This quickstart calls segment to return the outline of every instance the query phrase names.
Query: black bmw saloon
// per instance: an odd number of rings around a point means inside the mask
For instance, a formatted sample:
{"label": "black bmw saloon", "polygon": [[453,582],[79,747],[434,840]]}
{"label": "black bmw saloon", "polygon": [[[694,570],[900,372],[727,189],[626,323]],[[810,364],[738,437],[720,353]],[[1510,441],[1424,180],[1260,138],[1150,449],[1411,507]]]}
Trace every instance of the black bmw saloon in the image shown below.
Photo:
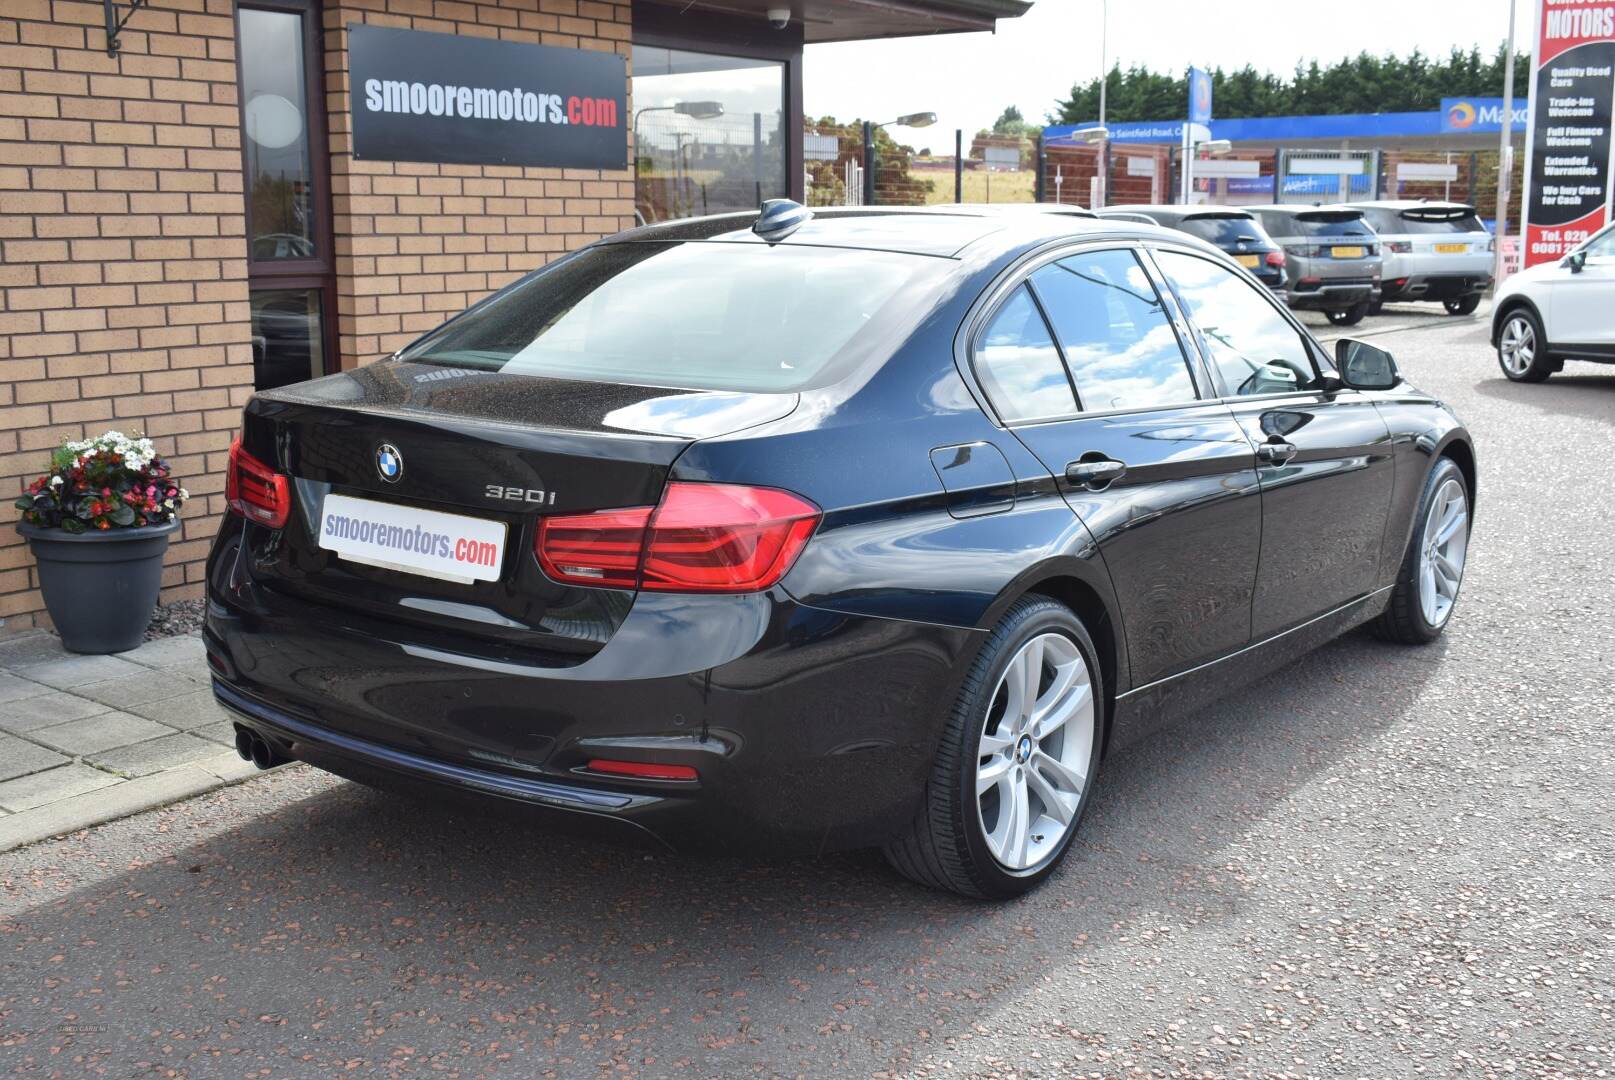
{"label": "black bmw saloon", "polygon": [[776,202],[757,212],[643,227],[595,243],[522,278],[379,363],[254,396],[229,457],[226,518],[208,560],[205,638],[215,694],[237,721],[237,749],[264,767],[296,758],[362,782],[501,800],[548,822],[595,826],[683,848],[806,850],[880,846],[896,869],[925,884],[984,899],[1018,895],[1052,874],[1070,847],[1106,755],[1359,624],[1397,643],[1431,642],[1451,619],[1465,563],[1477,478],[1472,440],[1448,407],[1405,383],[1387,352],[1354,340],[1326,349],[1242,266],[1206,242],[1162,227],[1060,214],[965,209],[817,211]]}

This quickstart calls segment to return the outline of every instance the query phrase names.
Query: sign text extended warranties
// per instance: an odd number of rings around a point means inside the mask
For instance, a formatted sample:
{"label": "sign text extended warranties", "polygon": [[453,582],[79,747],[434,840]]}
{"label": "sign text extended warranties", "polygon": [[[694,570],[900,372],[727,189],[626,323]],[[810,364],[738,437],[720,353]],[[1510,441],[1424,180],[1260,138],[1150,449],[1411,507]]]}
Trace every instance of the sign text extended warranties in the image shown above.
{"label": "sign text extended warranties", "polygon": [[353,24],[349,28],[354,148],[356,159],[527,166],[621,169],[627,165],[627,81],[625,59],[615,54]]}

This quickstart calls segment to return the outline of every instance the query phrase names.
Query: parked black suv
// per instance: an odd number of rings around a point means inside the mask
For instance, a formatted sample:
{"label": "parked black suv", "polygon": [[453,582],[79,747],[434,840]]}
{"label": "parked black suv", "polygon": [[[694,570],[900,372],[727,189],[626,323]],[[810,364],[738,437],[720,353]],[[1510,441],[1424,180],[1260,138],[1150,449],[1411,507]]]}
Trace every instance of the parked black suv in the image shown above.
{"label": "parked black suv", "polygon": [[1161,205],[1119,205],[1096,211],[1098,217],[1159,225],[1180,231],[1207,241],[1225,252],[1282,299],[1286,297],[1285,252],[1268,234],[1252,215],[1236,207]]}

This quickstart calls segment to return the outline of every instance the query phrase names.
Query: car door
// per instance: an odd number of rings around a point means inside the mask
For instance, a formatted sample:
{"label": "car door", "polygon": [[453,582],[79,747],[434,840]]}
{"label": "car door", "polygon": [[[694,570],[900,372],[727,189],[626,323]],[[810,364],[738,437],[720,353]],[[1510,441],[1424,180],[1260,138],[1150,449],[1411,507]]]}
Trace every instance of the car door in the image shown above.
{"label": "car door", "polygon": [[1143,686],[1245,646],[1260,540],[1260,500],[1252,447],[1225,405],[1202,400],[1180,318],[1130,245],[1072,250],[1044,260],[998,300],[972,352],[977,378],[1005,421],[1055,478],[1067,500],[1097,542],[1118,598],[1134,687]]}
{"label": "car door", "polygon": [[1547,335],[1556,347],[1596,346],[1599,352],[1615,346],[1615,319],[1610,316],[1615,307],[1615,227],[1611,227],[1596,236],[1579,250],[1586,258],[1579,273],[1566,266],[1556,268],[1550,290]]}
{"label": "car door", "polygon": [[1263,640],[1378,588],[1381,550],[1392,497],[1394,473],[1391,436],[1370,395],[1347,389],[1329,389],[1321,376],[1321,351],[1287,313],[1231,269],[1208,257],[1180,250],[1157,249],[1153,257],[1181,300],[1224,400],[1256,449],[1262,502],[1261,559],[1251,617],[1253,640]]}

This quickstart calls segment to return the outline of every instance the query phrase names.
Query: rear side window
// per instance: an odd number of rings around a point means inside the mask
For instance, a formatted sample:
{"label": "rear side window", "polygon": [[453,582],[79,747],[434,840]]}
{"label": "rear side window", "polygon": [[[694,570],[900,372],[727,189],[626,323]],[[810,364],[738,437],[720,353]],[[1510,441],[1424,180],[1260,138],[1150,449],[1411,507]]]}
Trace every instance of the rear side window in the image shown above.
{"label": "rear side window", "polygon": [[1046,324],[1024,283],[1014,291],[992,320],[978,344],[974,362],[978,378],[1005,422],[1045,419],[1071,415],[1075,410],[1075,401],[1067,375]]}
{"label": "rear side window", "polygon": [[1247,215],[1230,216],[1202,216],[1185,218],[1178,227],[1183,231],[1219,246],[1231,246],[1242,241],[1249,243],[1261,242],[1265,238],[1259,225]]}
{"label": "rear side window", "polygon": [[1243,396],[1287,392],[1317,388],[1318,376],[1309,350],[1302,337],[1261,292],[1231,270],[1209,260],[1177,252],[1163,251],[1156,253],[1156,260],[1183,300],[1189,315],[1201,331],[1226,395]]}
{"label": "rear side window", "polygon": [[1132,252],[1118,249],[1078,253],[1042,268],[1032,275],[1031,282],[1046,311],[1075,384],[1081,408],[1086,411],[1167,406],[1196,400],[1196,393],[1183,352],[1155,288]]}
{"label": "rear side window", "polygon": [[402,359],[513,374],[670,387],[784,393],[829,384],[907,333],[928,310],[950,262],[912,254],[755,243],[640,243],[592,247],[523,279],[405,349]]}

